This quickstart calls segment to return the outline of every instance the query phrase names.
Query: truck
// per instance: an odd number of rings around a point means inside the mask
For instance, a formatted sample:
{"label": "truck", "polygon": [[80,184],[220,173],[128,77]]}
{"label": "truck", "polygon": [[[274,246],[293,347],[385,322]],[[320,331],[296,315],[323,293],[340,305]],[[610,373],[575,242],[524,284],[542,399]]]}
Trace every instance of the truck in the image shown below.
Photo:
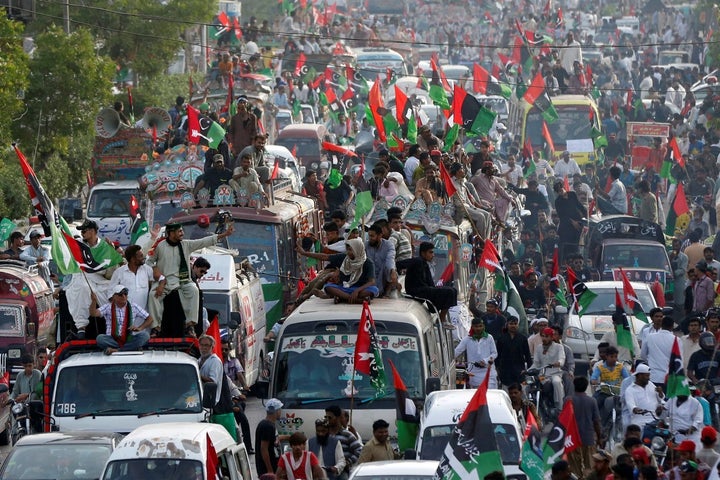
{"label": "truck", "polygon": [[151,340],[142,351],[117,352],[106,356],[97,346],[94,340],[74,340],[64,343],[57,349],[52,364],[48,370],[43,388],[45,431],[108,431],[126,434],[142,425],[169,422],[202,422],[208,419],[208,409],[214,405],[216,384],[202,384],[199,373],[197,339],[165,338]]}
{"label": "truck", "polygon": [[25,353],[35,357],[39,348],[55,342],[51,334],[54,317],[54,306],[53,291],[39,274],[36,267],[27,267],[23,261],[4,260],[0,262],[0,370],[9,372],[12,383],[17,375],[23,369],[20,360]]}

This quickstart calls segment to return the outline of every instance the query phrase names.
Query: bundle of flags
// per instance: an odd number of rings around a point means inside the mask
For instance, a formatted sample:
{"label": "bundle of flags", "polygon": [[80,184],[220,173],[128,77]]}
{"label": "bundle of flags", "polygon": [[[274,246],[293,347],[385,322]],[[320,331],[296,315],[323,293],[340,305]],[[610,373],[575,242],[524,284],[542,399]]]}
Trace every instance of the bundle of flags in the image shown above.
{"label": "bundle of flags", "polygon": [[83,242],[76,239],[66,221],[56,210],[52,202],[46,193],[24,155],[14,143],[13,148],[19,160],[31,201],[36,213],[39,217],[45,231],[50,233],[52,240],[51,252],[59,270],[63,275],[84,272],[97,272],[121,263],[123,258],[110,243],[103,241],[92,247]]}
{"label": "bundle of flags", "polygon": [[373,318],[367,300],[363,304],[362,313],[357,335],[354,354],[354,371],[368,375],[370,379],[370,383],[375,390],[378,397],[384,395],[386,383],[387,383],[381,351]]}

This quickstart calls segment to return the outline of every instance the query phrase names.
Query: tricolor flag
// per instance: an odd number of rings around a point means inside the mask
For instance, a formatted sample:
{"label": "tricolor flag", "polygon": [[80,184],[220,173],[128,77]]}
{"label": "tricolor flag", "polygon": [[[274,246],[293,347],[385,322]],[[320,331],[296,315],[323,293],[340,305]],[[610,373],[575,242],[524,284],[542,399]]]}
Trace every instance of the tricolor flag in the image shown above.
{"label": "tricolor flag", "polygon": [[669,361],[669,368],[666,380],[666,394],[667,398],[671,398],[679,396],[690,396],[689,384],[684,372],[682,359],[677,336],[673,344]]}
{"label": "tricolor flag", "polygon": [[527,89],[523,97],[527,102],[537,109],[548,123],[552,123],[559,119],[558,114],[547,92],[544,77],[542,76],[542,72],[538,72]]}
{"label": "tricolor flag", "polygon": [[419,422],[419,416],[416,405],[409,395],[406,387],[400,375],[392,361],[388,361],[393,373],[394,386],[396,399],[396,405],[397,415],[396,424],[398,435],[398,446],[400,451],[414,448],[418,434]]}
{"label": "tricolor flag", "polygon": [[687,225],[689,222],[690,209],[685,195],[683,183],[679,182],[673,199],[666,218],[666,223],[665,234],[672,236],[676,236],[676,225]]}
{"label": "tricolor flag", "polygon": [[355,371],[366,374],[370,377],[370,383],[376,391],[378,397],[384,395],[386,383],[386,379],[382,357],[375,325],[370,310],[368,302],[366,300],[363,305],[361,317],[355,345],[354,358],[354,367]]}
{"label": "tricolor flag", "polygon": [[129,212],[130,216],[133,220],[131,226],[131,235],[130,244],[136,244],[137,240],[143,235],[149,232],[149,227],[141,212],[138,200],[134,195],[131,194]]}
{"label": "tricolor flag", "polygon": [[621,266],[619,269],[621,276],[623,287],[623,299],[625,304],[629,309],[632,315],[641,320],[647,323],[648,319],[634,289]]}
{"label": "tricolor flag", "polygon": [[582,316],[592,302],[597,296],[597,294],[593,292],[587,287],[585,283],[579,280],[572,268],[567,267],[568,285],[572,294],[577,311],[579,316]]}
{"label": "tricolor flag", "polygon": [[581,446],[581,442],[575,417],[574,410],[573,400],[567,399],[558,417],[558,421],[554,425],[544,445],[543,454],[545,470],[549,470],[556,461],[562,459],[563,455],[571,452]]}
{"label": "tricolor flag", "polygon": [[[615,291],[616,315],[613,318],[615,325],[616,337],[618,347],[626,348],[630,353],[631,357],[634,357],[634,348],[633,335],[626,315],[624,309],[618,290],[616,288]],[[618,320],[622,318],[622,322]],[[618,321],[615,321],[616,317]]]}

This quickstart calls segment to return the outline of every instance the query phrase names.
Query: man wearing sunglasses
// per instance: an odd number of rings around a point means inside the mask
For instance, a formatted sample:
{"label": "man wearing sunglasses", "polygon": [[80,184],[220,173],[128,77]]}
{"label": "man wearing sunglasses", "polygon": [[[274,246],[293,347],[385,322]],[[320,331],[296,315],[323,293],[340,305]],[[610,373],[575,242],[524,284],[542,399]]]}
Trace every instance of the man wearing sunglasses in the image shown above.
{"label": "man wearing sunglasses", "polygon": [[152,325],[153,319],[143,308],[136,304],[128,301],[128,289],[122,285],[116,285],[113,289],[109,302],[98,308],[98,299],[94,292],[91,295],[90,315],[105,318],[106,332],[97,336],[97,345],[108,355],[118,351],[125,351],[138,350],[148,343],[150,338],[148,330]]}

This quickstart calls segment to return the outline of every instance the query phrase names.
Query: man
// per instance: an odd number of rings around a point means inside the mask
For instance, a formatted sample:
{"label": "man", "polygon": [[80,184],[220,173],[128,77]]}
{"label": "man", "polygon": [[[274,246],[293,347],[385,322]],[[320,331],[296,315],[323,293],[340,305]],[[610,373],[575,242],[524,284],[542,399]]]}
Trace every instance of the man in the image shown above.
{"label": "man", "polygon": [[431,129],[429,125],[425,124],[418,128],[417,142],[421,150],[425,151],[429,151],[428,144],[435,144],[437,148],[441,149],[444,145],[443,141],[436,136],[432,134]]}
{"label": "man", "polygon": [[530,352],[534,359],[535,350],[542,344],[542,331],[548,328],[549,323],[548,319],[542,317],[531,320],[531,330],[534,330],[528,339],[528,344]]}
{"label": "man", "polygon": [[131,245],[124,252],[127,263],[114,271],[110,281],[111,286],[120,285],[125,286],[128,290],[128,301],[136,304],[146,310],[148,309],[148,299],[151,285],[153,281],[157,280],[154,275],[153,269],[146,264],[146,258],[141,246],[137,245]]}
{"label": "man", "polygon": [[[513,199],[506,191],[500,183],[495,177],[496,170],[493,162],[485,162],[479,171],[471,177],[470,182],[473,186],[480,206],[488,209],[492,212],[499,222],[504,223],[507,219]],[[451,175],[453,170],[457,164],[451,165]],[[520,168],[520,176],[522,172]]]}
{"label": "man", "polygon": [[698,341],[700,349],[694,352],[689,358],[686,369],[688,378],[695,384],[702,380],[715,379],[718,375],[718,370],[720,366],[720,352],[716,351],[716,345],[717,341],[713,333],[708,331],[700,334]]}
{"label": "man", "polygon": [[153,319],[143,308],[136,304],[128,301],[128,289],[122,285],[116,285],[112,291],[112,295],[107,303],[98,308],[98,300],[95,292],[91,293],[90,314],[96,317],[101,317],[105,319],[106,330],[105,334],[98,335],[96,339],[98,345],[107,355],[119,351],[126,351],[139,350],[149,342],[150,336],[147,330],[153,323]]}
{"label": "man", "polygon": [[704,259],[704,253],[705,245],[700,241],[701,237],[701,230],[692,230],[688,235],[689,244],[684,248],[683,253],[687,256],[688,264],[691,268]]}
{"label": "man", "polygon": [[695,269],[698,277],[692,286],[693,300],[692,312],[705,312],[713,306],[715,298],[717,294],[715,290],[713,281],[708,274],[708,269],[704,261],[696,264]]}
{"label": "man", "polygon": [[517,187],[521,186],[520,184],[523,179],[523,174],[522,167],[516,164],[516,160],[515,155],[508,155],[507,160],[507,165],[503,167],[501,175],[510,184]]}
{"label": "man", "polygon": [[[236,167],[241,166],[240,162],[244,156],[249,155],[251,162],[250,167],[256,170],[260,175],[264,172],[267,176],[267,165],[265,161],[265,146],[267,142],[267,136],[261,133],[253,136],[252,144],[242,149],[235,160],[234,166]],[[266,168],[262,173],[260,168]],[[267,180],[264,177],[263,180]]]}
{"label": "man", "polygon": [[232,178],[228,183],[234,190],[239,200],[241,190],[244,191],[245,195],[250,196],[258,192],[263,192],[261,182],[257,171],[252,166],[252,159],[250,154],[241,152],[240,157],[240,165],[234,169]]}
{"label": "man", "polygon": [[42,416],[40,415],[42,408],[42,399],[41,395],[42,389],[43,376],[41,372],[35,368],[34,358],[28,354],[24,354],[20,360],[23,370],[18,373],[14,386],[10,395],[10,399],[20,403],[30,400],[29,406],[32,426],[36,433],[42,433]]}
{"label": "man", "polygon": [[233,179],[233,171],[225,167],[223,156],[218,154],[213,157],[213,168],[206,173],[204,173],[197,177],[193,190],[193,194],[196,198],[200,189],[207,189],[211,198],[213,198],[217,188],[224,184],[229,186],[229,182]]}
{"label": "man", "polygon": [[675,467],[667,474],[669,478],[678,478],[682,480],[688,480],[705,479],[709,476],[711,468],[710,466],[698,460],[696,454],[696,445],[694,441],[688,440],[683,440],[679,444],[675,449],[679,461],[679,465]]}
{"label": "man", "polygon": [[[231,145],[234,158],[246,147],[251,144],[257,133],[258,118],[251,112],[251,107],[248,102],[247,95],[240,95],[237,100],[237,112],[231,119],[227,133],[227,138]],[[273,469],[270,473],[274,472]]]}
{"label": "man", "polygon": [[717,430],[711,426],[704,426],[701,432],[700,441],[702,444],[702,448],[696,452],[698,460],[708,465],[715,466],[720,459],[720,454],[715,450],[715,446],[717,443]]}
{"label": "man", "polygon": [[404,174],[406,181],[406,183],[410,188],[413,184],[413,178],[415,170],[419,167],[420,163],[418,156],[420,152],[420,147],[417,143],[410,146],[408,153],[408,157],[405,162],[404,167]]}
{"label": "man", "polygon": [[171,292],[178,290],[181,305],[185,315],[185,326],[187,334],[193,335],[194,327],[198,322],[198,314],[200,307],[200,295],[197,286],[190,278],[190,254],[199,248],[214,246],[217,242],[231,235],[234,231],[233,224],[229,224],[223,233],[208,236],[204,238],[193,240],[184,240],[184,233],[182,227],[178,222],[166,225],[166,240],[158,243],[153,254],[148,263],[153,267],[154,274],[159,280],[155,295],[149,298],[149,309],[152,315],[157,321],[154,326],[158,327],[162,321],[165,297]]}
{"label": "man", "polygon": [[362,443],[359,440],[348,428],[343,427],[342,422],[343,412],[341,408],[336,405],[331,405],[325,409],[325,419],[328,424],[328,433],[339,440],[342,446],[343,452],[345,459],[345,464],[344,473],[347,474],[352,466],[357,462],[363,447]]}
{"label": "man", "polygon": [[573,480],[574,477],[568,462],[564,460],[558,460],[552,465],[551,470],[550,480]]}
{"label": "man", "polygon": [[672,241],[672,247],[669,256],[674,277],[675,286],[673,296],[674,304],[679,308],[683,308],[685,301],[685,291],[688,279],[687,273],[688,267],[688,258],[686,254],[681,251],[682,241],[678,238],[674,238]]}
{"label": "man", "polygon": [[611,474],[610,464],[611,456],[606,450],[599,450],[591,456],[593,461],[592,470],[585,478],[587,480],[605,480],[607,476]]}
{"label": "man", "polygon": [[477,315],[476,312],[471,310],[476,316],[480,316],[483,320],[485,324],[487,332],[497,340],[505,330],[507,322],[506,318],[499,312],[499,302],[494,298],[489,298],[486,303],[486,311]]}
{"label": "man", "polygon": [[594,396],[600,409],[604,437],[606,437],[610,427],[612,412],[615,407],[615,397],[620,394],[620,385],[623,379],[628,378],[630,375],[624,365],[618,362],[618,348],[612,345],[608,345],[605,349],[605,359],[596,363],[592,371],[590,381],[596,388]]}
{"label": "man", "polygon": [[583,63],[582,52],[582,48],[579,42],[575,40],[573,32],[568,32],[566,36],[566,41],[559,53],[559,60],[562,67],[568,75],[572,74],[575,61],[581,64]]}
{"label": "man", "polygon": [[278,399],[273,398],[265,401],[266,417],[257,424],[255,435],[255,445],[258,451],[255,456],[256,464],[256,469],[258,477],[262,476],[263,474],[276,472],[278,467],[278,450],[279,442],[289,440],[287,435],[277,435],[275,423],[280,419],[283,405]]}
{"label": "man", "polygon": [[[402,213],[394,213],[388,212],[388,227],[389,239],[395,247],[396,253],[396,263],[408,259],[412,257],[412,233],[403,226]],[[385,239],[385,229],[383,229],[383,235]]]}
{"label": "man", "polygon": [[245,413],[246,404],[245,402],[246,398],[243,392],[249,390],[245,378],[245,373],[241,363],[237,358],[230,355],[231,345],[228,337],[222,337],[221,342],[221,348],[224,373],[233,384],[233,411],[236,423],[240,425],[242,434],[242,439],[247,451],[251,455],[255,453],[252,446],[252,440],[249,423]]}
{"label": "man", "polygon": [[493,337],[485,331],[485,325],[482,319],[478,318],[472,318],[470,334],[462,339],[454,351],[454,357],[459,357],[462,353],[466,354],[468,370],[470,377],[469,381],[472,388],[478,388],[484,380],[488,370],[490,368],[489,388],[497,388],[497,372],[494,366],[494,362],[497,357],[497,351]]}
{"label": "man", "polygon": [[683,356],[683,368],[686,372],[691,356],[701,348],[699,342],[702,331],[702,326],[701,319],[697,317],[691,317],[687,322],[688,334],[681,337],[680,346]]}
{"label": "man", "polygon": [[[614,328],[607,331],[600,340],[600,343],[596,352],[593,358],[593,362],[600,360],[599,350],[600,344],[605,343],[610,345],[618,351],[617,360],[621,363],[626,363],[631,364],[634,357],[636,355],[640,352],[640,347],[636,336],[632,335],[633,350],[632,352],[625,346],[618,345],[617,338],[617,333],[615,328]],[[625,325],[625,321],[629,321],[626,314],[617,312],[612,315],[613,325]],[[601,409],[603,405],[599,402]]]}
{"label": "man", "polygon": [[663,396],[661,388],[657,387],[650,381],[651,370],[646,364],[639,364],[636,368],[634,373],[635,381],[626,390],[624,396],[624,402],[630,413],[630,422],[638,426],[642,429],[646,424],[653,420],[652,413],[659,416],[662,412],[662,407],[660,400]]}
{"label": "man", "polygon": [[516,383],[520,383],[522,379],[521,373],[529,367],[532,363],[533,359],[528,346],[527,337],[519,332],[519,322],[518,318],[514,316],[509,316],[507,323],[507,331],[499,335],[496,341],[497,357],[495,363],[497,370],[499,379],[502,385],[510,385]]}
{"label": "man", "polygon": [[289,436],[289,442],[291,451],[281,455],[275,475],[278,480],[283,480],[287,479],[294,480],[320,480],[326,478],[316,455],[312,452],[306,450],[307,437],[301,432],[296,432]]}
{"label": "man", "polygon": [[340,253],[344,253],[346,249],[345,243],[345,239],[340,235],[338,225],[334,222],[327,222],[323,225],[322,229],[325,235],[323,244],[322,253],[325,253],[329,255]]}
{"label": "man", "polygon": [[649,222],[658,223],[658,216],[657,199],[654,194],[650,190],[650,185],[647,180],[643,180],[638,183],[638,190],[640,194],[641,200],[638,215],[638,217]]}
{"label": "man", "polygon": [[669,316],[665,316],[662,321],[662,330],[655,334],[648,336],[642,345],[640,357],[647,362],[651,372],[650,380],[656,385],[664,390],[664,385],[665,379],[668,373],[670,356],[676,336],[673,334],[674,322],[673,318]]}
{"label": "man", "polygon": [[[200,355],[198,362],[200,375],[202,383],[214,383],[216,386],[214,408],[223,400],[230,400],[228,399],[223,399],[223,381],[225,377],[224,369],[222,360],[214,353],[215,340],[212,336],[206,335],[202,335],[198,340]],[[233,415],[233,426],[232,430],[221,422],[219,416],[227,414],[224,412],[220,413],[214,412],[211,418],[211,422],[221,424],[225,427],[231,435],[236,441],[236,428]]]}
{"label": "man", "polygon": [[609,171],[610,178],[612,179],[610,190],[606,193],[600,188],[595,189],[598,205],[603,215],[614,215],[612,214],[626,215],[628,211],[627,196],[625,187],[620,180],[620,176],[623,171],[617,166],[612,166]]}
{"label": "man", "polygon": [[538,430],[542,431],[543,427],[542,420],[534,403],[525,397],[522,387],[520,383],[512,383],[507,386],[507,391],[513,409],[520,425],[521,430],[524,431],[526,427],[530,414],[534,418],[538,426]]}
{"label": "man", "polygon": [[490,238],[492,223],[492,219],[491,215],[485,208],[492,208],[490,204],[481,202],[476,190],[472,183],[467,181],[465,169],[461,164],[456,162],[451,165],[449,171],[452,178],[452,182],[456,189],[456,194],[451,197],[456,209],[456,215],[460,217],[468,217],[474,225],[474,229],[481,238],[485,239]]}
{"label": "man", "polygon": [[395,264],[395,249],[391,243],[383,238],[381,224],[374,223],[368,230],[368,239],[366,247],[366,256],[373,261],[375,268],[375,275],[376,285],[379,291],[378,296],[382,296],[386,291],[387,284],[397,285],[397,272]]}
{"label": "man", "polygon": [[541,331],[541,344],[535,348],[532,368],[545,369],[546,382],[551,380],[553,389],[553,395],[555,409],[559,412],[564,400],[564,390],[562,378],[562,367],[565,363],[565,352],[563,346],[554,342],[554,336],[555,332],[552,328],[546,327]]}
{"label": "man", "polygon": [[644,325],[641,330],[639,334],[639,339],[638,339],[640,343],[645,343],[649,335],[657,333],[662,330],[662,322],[665,316],[662,309],[657,307],[653,307],[648,313],[650,319],[650,323]]}
{"label": "man", "polygon": [[439,287],[435,285],[435,275],[433,263],[434,257],[434,244],[430,242],[422,242],[419,247],[419,256],[411,259],[398,262],[398,269],[406,269],[405,284],[406,292],[410,295],[429,300],[434,304],[439,311],[441,321],[445,327],[452,327],[448,313],[449,309],[457,305],[457,291],[454,287],[446,286]]}
{"label": "man", "polygon": [[[583,220],[588,213],[578,199],[575,192],[569,192],[565,190],[563,181],[559,180],[554,183],[553,190],[556,194],[555,207],[560,222],[558,226],[559,246],[559,250],[561,261],[571,253],[577,252],[579,247],[580,235],[583,229],[584,224]],[[564,162],[557,162],[560,164]]]}
{"label": "man", "polygon": [[546,313],[547,309],[547,302],[544,290],[541,286],[538,286],[538,275],[534,270],[530,270],[525,273],[525,280],[523,285],[518,288],[518,292],[525,308],[528,309],[534,309],[539,313]]}
{"label": "man", "polygon": [[619,463],[621,455],[632,455],[632,453],[638,449],[642,449],[651,461],[651,465],[657,467],[657,463],[651,449],[643,444],[642,439],[642,428],[635,424],[628,424],[626,427],[623,441],[616,443],[611,452],[611,466]]}
{"label": "man", "polygon": [[672,422],[672,427],[675,432],[675,442],[681,442],[685,440],[691,440],[696,443],[700,443],[700,431],[703,426],[703,410],[699,401],[692,396],[684,395],[679,395],[669,399],[665,407],[666,422]]}
{"label": "man", "polygon": [[8,240],[9,248],[3,252],[0,256],[0,260],[21,260],[20,256],[22,253],[22,247],[24,244],[23,234],[18,231],[14,231],[10,236]]}
{"label": "man", "polygon": [[576,161],[571,157],[570,152],[564,151],[561,156],[560,160],[556,162],[554,167],[555,177],[562,180],[566,177],[569,179],[573,177],[575,173],[582,174],[582,172]]}
{"label": "man", "polygon": [[574,388],[574,395],[571,397],[574,409],[574,415],[580,438],[580,447],[572,451],[568,456],[568,458],[572,471],[580,478],[584,477],[585,471],[590,469],[592,465],[591,457],[595,452],[596,445],[600,442],[602,436],[600,422],[600,416],[597,403],[594,398],[588,396],[586,392],[589,383],[587,377],[582,376],[574,378],[573,382]]}
{"label": "man", "polygon": [[389,433],[388,429],[389,425],[386,421],[379,419],[374,422],[372,426],[373,432],[373,438],[368,441],[364,446],[358,460],[358,464],[376,461],[395,460],[400,458],[399,454],[394,451],[389,439]]}
{"label": "man", "polygon": [[42,234],[36,230],[30,233],[30,237],[31,245],[25,248],[19,256],[19,259],[25,261],[28,267],[37,266],[39,273],[51,288],[53,284],[51,277],[51,273],[48,267],[48,263],[50,259],[50,255],[49,248],[41,244]]}
{"label": "man", "polygon": [[319,419],[315,421],[315,436],[309,439],[306,446],[307,450],[315,454],[319,461],[320,466],[327,474],[328,480],[336,480],[343,472],[346,464],[344,455],[342,445],[338,438],[329,434],[328,422],[324,419]]}
{"label": "man", "polygon": [[703,251],[703,256],[707,266],[712,268],[716,271],[720,271],[720,261],[714,259],[714,254],[715,256],[714,250],[710,247],[705,247]]}

